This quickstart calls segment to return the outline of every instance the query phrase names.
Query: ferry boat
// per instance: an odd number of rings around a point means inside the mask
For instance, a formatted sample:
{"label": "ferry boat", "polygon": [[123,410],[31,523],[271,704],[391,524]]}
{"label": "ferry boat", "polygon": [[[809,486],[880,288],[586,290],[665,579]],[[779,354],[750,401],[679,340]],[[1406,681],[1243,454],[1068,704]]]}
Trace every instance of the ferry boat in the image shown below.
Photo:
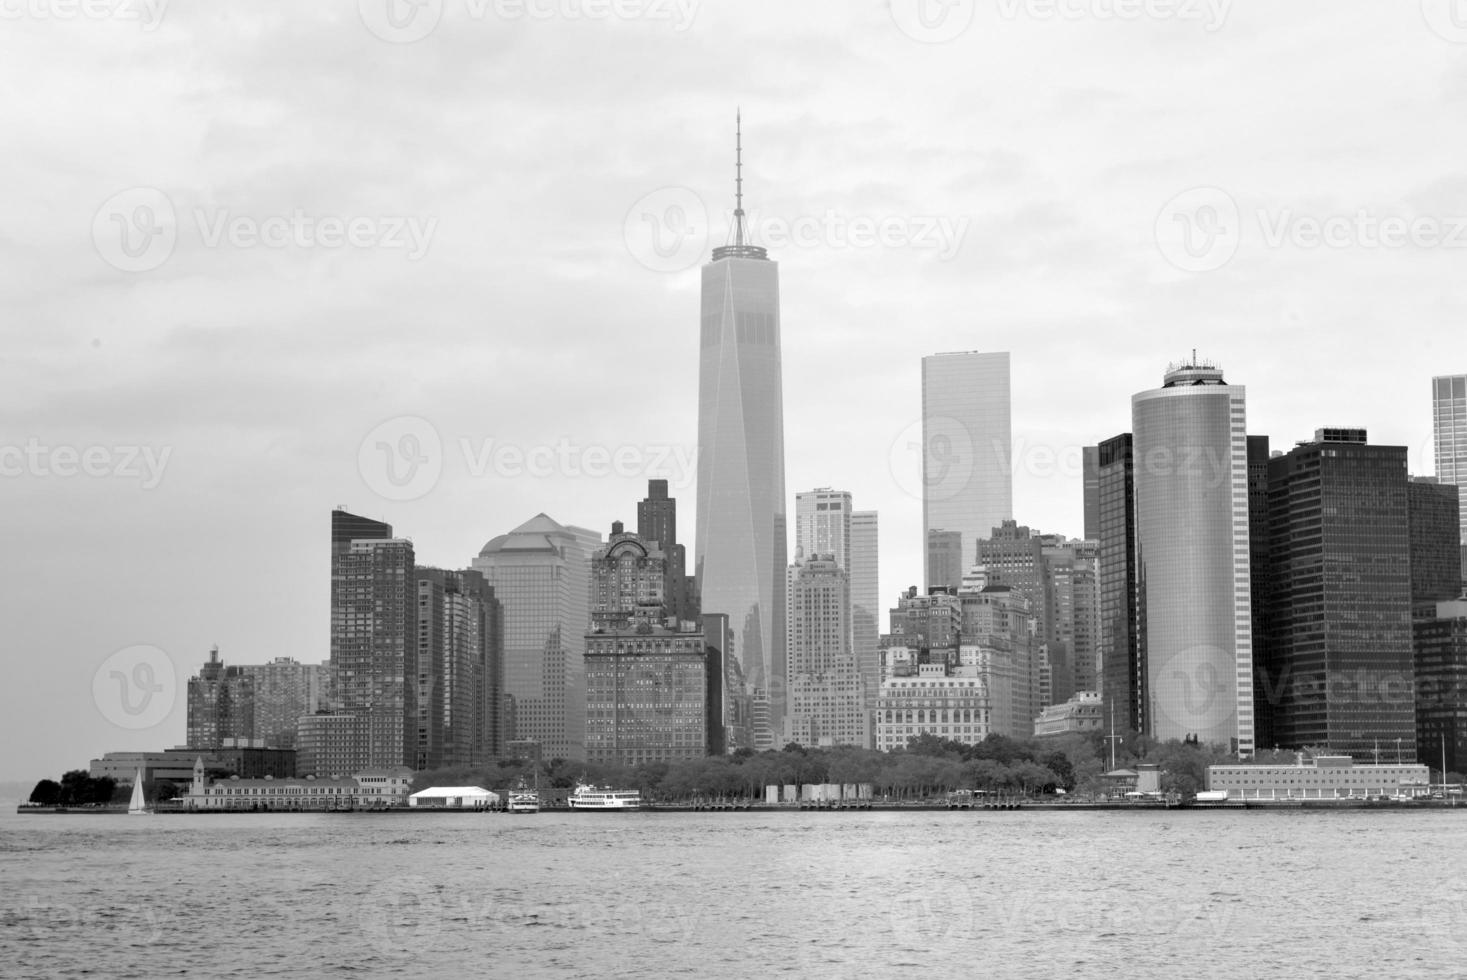
{"label": "ferry boat", "polygon": [[509,793],[507,805],[507,811],[511,813],[537,813],[540,809],[540,803],[538,791],[527,788],[522,779],[516,788]]}
{"label": "ferry boat", "polygon": [[597,787],[580,782],[575,788],[568,800],[570,808],[578,810],[636,810],[641,808],[642,803],[639,790],[616,790],[609,787]]}

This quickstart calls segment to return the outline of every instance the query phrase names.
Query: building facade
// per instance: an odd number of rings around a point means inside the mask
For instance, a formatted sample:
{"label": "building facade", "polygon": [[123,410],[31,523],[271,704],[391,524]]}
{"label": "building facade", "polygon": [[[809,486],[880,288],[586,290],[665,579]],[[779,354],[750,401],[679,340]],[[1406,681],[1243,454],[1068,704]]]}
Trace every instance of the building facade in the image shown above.
{"label": "building facade", "polygon": [[1103,701],[1098,692],[1081,691],[1063,703],[1047,706],[1034,721],[1034,736],[1051,736],[1102,731],[1106,730]]}
{"label": "building facade", "polygon": [[712,260],[702,268],[701,293],[697,500],[695,569],[702,611],[729,615],[746,682],[768,702],[768,720],[757,738],[768,745],[783,727],[785,712],[785,571],[788,561],[778,267],[763,248],[749,241],[742,204],[741,147],[731,244],[713,249]]}
{"label": "building facade", "polygon": [[187,745],[192,749],[213,750],[221,748],[226,740],[255,738],[255,716],[256,708],[254,679],[235,667],[226,666],[219,657],[218,645],[211,647],[208,661],[201,667],[198,675],[189,679],[187,686],[187,712],[186,719]]}
{"label": "building facade", "polygon": [[1433,616],[1417,616],[1412,623],[1414,649],[1417,758],[1430,765],[1444,767],[1444,771],[1461,775],[1467,772],[1467,599],[1437,603]]}
{"label": "building facade", "polygon": [[877,702],[875,743],[878,750],[888,751],[906,747],[910,739],[924,734],[976,746],[990,734],[990,698],[984,681],[973,668],[953,668],[943,664],[911,665],[910,670],[898,662],[895,673],[883,680]]}
{"label": "building facade", "polygon": [[1141,628],[1136,563],[1136,531],[1133,438],[1129,432],[1101,442],[1097,448],[1099,526],[1098,575],[1100,614],[1099,686],[1108,725],[1113,721],[1117,732],[1147,732],[1147,680],[1144,655],[1144,633]]}
{"label": "building facade", "polygon": [[847,745],[864,747],[871,743],[863,678],[851,647],[849,576],[834,554],[815,554],[796,562],[790,569],[788,612],[789,697],[787,739],[809,746]]}
{"label": "building facade", "polygon": [[676,499],[669,496],[667,479],[649,479],[647,496],[637,506],[637,534],[646,541],[655,542],[667,559],[667,583],[664,589],[668,614],[681,620],[698,620],[700,610],[695,579],[686,572],[686,548],[677,541],[677,522]]}
{"label": "building facade", "polygon": [[1227,793],[1229,799],[1254,800],[1297,799],[1356,799],[1403,796],[1412,798],[1429,794],[1428,766],[1416,764],[1359,764],[1350,756],[1320,756],[1304,761],[1301,752],[1301,761],[1295,765],[1229,765],[1208,767],[1207,784],[1208,791]]}
{"label": "building facade", "polygon": [[1379,746],[1405,740],[1407,761],[1415,761],[1415,736],[1411,618],[1411,556],[1405,447],[1369,446],[1363,429],[1320,429],[1314,439],[1270,460],[1268,509],[1270,534],[1266,616],[1267,654],[1259,677],[1271,706],[1273,743],[1285,749],[1322,748],[1363,761],[1372,758]]}
{"label": "building facade", "polygon": [[857,511],[852,514],[851,531],[850,579],[852,620],[852,647],[865,694],[868,718],[875,710],[880,678],[880,630],[878,511]]}
{"label": "building facade", "polygon": [[[930,531],[940,529],[959,533],[960,576],[978,540],[1013,515],[1010,353],[963,352],[931,355],[922,359],[923,479],[923,548],[928,547]],[[944,583],[927,582],[928,589]]]}
{"label": "building facade", "polygon": [[332,513],[331,666],[336,688],[336,712],[357,718],[356,724],[340,733],[353,738],[347,772],[381,765],[411,765],[415,756],[417,608],[414,580],[415,558],[411,541],[392,538],[390,526],[338,510]]}
{"label": "building facade", "polygon": [[1254,752],[1253,637],[1245,388],[1226,383],[1221,369],[1194,359],[1168,368],[1161,388],[1136,394],[1132,400],[1138,606],[1144,631],[1149,733],[1161,740],[1195,738],[1249,755]]}
{"label": "building facade", "polygon": [[928,530],[926,544],[926,579],[929,590],[955,588],[960,584],[966,567],[963,556],[964,539],[961,531],[934,528]]}
{"label": "building facade", "polygon": [[[1439,481],[1467,489],[1467,374],[1433,377],[1433,421],[1435,472]],[[1467,508],[1459,514],[1459,534],[1462,541],[1467,543]],[[1460,551],[1464,577],[1467,576],[1467,544]]]}
{"label": "building facade", "polygon": [[502,699],[502,634],[499,628],[500,606],[480,572],[472,570],[452,571],[421,567],[416,570],[417,621],[415,769],[422,770],[483,764],[498,755],[500,703]]}
{"label": "building facade", "polygon": [[590,627],[591,556],[601,543],[599,532],[561,524],[542,513],[512,530],[489,541],[472,562],[500,604],[503,615],[503,736],[506,741],[532,741],[539,744],[547,758],[584,759],[585,690],[584,639]]}

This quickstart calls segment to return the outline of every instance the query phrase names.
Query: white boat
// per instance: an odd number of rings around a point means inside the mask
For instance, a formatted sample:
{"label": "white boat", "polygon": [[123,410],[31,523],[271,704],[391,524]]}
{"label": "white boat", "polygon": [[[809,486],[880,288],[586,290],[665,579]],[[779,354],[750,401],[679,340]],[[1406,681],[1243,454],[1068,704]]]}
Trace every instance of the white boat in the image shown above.
{"label": "white boat", "polygon": [[144,790],[143,770],[138,768],[135,775],[128,811],[129,815],[149,814],[153,812],[146,804]]}
{"label": "white boat", "polygon": [[582,783],[576,786],[568,801],[570,808],[580,810],[635,810],[641,808],[642,803],[639,790],[616,790],[609,787],[597,787]]}
{"label": "white boat", "polygon": [[518,786],[508,794],[507,812],[514,813],[539,813],[540,805],[538,789],[532,790],[526,787],[521,779]]}

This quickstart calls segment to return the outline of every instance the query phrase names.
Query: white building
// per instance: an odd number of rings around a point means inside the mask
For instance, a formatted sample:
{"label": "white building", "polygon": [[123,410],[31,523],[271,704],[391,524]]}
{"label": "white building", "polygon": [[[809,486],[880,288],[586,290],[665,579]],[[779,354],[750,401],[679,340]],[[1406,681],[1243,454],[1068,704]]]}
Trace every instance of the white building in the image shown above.
{"label": "white building", "polygon": [[412,794],[408,798],[408,806],[416,808],[427,808],[481,810],[498,806],[500,799],[499,794],[477,786],[460,786],[456,787],[431,787]]}
{"label": "white building", "polygon": [[1320,756],[1306,762],[1301,756],[1296,765],[1231,765],[1209,766],[1207,776],[1208,791],[1227,793],[1228,799],[1257,800],[1293,799],[1352,799],[1388,797],[1415,797],[1428,795],[1430,790],[1428,765],[1422,764],[1356,764],[1350,756]]}

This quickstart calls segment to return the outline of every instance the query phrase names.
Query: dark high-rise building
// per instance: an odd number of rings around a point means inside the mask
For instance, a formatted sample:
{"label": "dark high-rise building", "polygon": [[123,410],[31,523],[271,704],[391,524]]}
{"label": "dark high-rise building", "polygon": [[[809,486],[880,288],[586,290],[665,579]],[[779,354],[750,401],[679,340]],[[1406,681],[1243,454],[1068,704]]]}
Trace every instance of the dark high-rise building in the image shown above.
{"label": "dark high-rise building", "polygon": [[777,264],[769,260],[765,249],[749,242],[742,203],[741,142],[740,136],[732,243],[713,250],[712,261],[702,267],[696,558],[697,587],[703,612],[728,614],[737,639],[743,673],[769,710],[758,713],[756,741],[761,748],[772,747],[785,714],[785,574],[788,550],[785,493],[780,312]]}
{"label": "dark high-rise building", "polygon": [[1099,584],[1101,599],[1101,635],[1100,670],[1107,728],[1113,719],[1116,732],[1147,731],[1147,676],[1144,655],[1144,635],[1140,627],[1139,595],[1137,587],[1135,501],[1132,435],[1125,433],[1102,442],[1097,448],[1099,527]]}
{"label": "dark high-rise building", "polygon": [[422,567],[416,569],[418,645],[416,658],[417,708],[414,768],[421,770],[482,764],[497,755],[502,664],[501,651],[497,649],[499,605],[481,573],[472,570],[452,571]]}
{"label": "dark high-rise building", "polygon": [[[1440,482],[1467,488],[1467,373],[1433,377],[1433,421],[1435,474]],[[1467,543],[1467,508],[1463,508],[1459,522],[1460,536]],[[1463,546],[1460,553],[1464,576],[1467,576],[1467,546]]]}
{"label": "dark high-rise building", "polygon": [[[331,733],[313,730],[313,745],[302,745],[299,765],[304,773],[319,775],[345,774],[370,767],[412,765],[416,756],[416,663],[417,645],[414,547],[410,541],[392,538],[390,526],[338,510],[332,516],[331,666],[335,684],[336,721]],[[335,740],[331,773],[320,770],[320,743]]]}
{"label": "dark high-rise building", "polygon": [[1313,440],[1270,460],[1268,506],[1269,538],[1265,662],[1259,681],[1271,706],[1273,741],[1282,748],[1316,747],[1374,762],[1382,751],[1415,761],[1415,712],[1412,692],[1411,575],[1406,448],[1368,445],[1364,429],[1320,429]]}
{"label": "dark high-rise building", "polygon": [[1445,772],[1461,774],[1467,769],[1467,600],[1438,603],[1430,616],[1418,616],[1413,623],[1416,706],[1416,747],[1419,760],[1434,767],[1445,765]]}
{"label": "dark high-rise building", "polygon": [[1463,576],[1460,561],[1461,536],[1459,487],[1430,478],[1414,478],[1408,485],[1408,499],[1411,563],[1411,593],[1413,605],[1420,605],[1422,614],[1427,617],[1435,616],[1435,603],[1457,599],[1463,595]]}
{"label": "dark high-rise building", "polygon": [[1270,457],[1270,441],[1268,436],[1248,435],[1247,440],[1247,459],[1250,589],[1253,649],[1255,746],[1273,747],[1271,707],[1262,686],[1260,669],[1266,662],[1267,637],[1265,624],[1266,588],[1269,548],[1268,509],[1268,465]]}
{"label": "dark high-rise building", "polygon": [[209,660],[202,666],[198,675],[189,679],[187,687],[187,744],[189,748],[214,751],[222,748],[227,741],[250,740],[254,738],[255,716],[254,680],[237,667],[228,667],[220,660],[218,646],[210,649]]}
{"label": "dark high-rise building", "polygon": [[695,578],[686,574],[686,549],[677,539],[676,499],[668,496],[668,480],[651,478],[648,482],[648,494],[637,506],[637,534],[646,541],[655,542],[666,557],[667,569],[666,603],[669,616],[696,621],[699,613]]}

